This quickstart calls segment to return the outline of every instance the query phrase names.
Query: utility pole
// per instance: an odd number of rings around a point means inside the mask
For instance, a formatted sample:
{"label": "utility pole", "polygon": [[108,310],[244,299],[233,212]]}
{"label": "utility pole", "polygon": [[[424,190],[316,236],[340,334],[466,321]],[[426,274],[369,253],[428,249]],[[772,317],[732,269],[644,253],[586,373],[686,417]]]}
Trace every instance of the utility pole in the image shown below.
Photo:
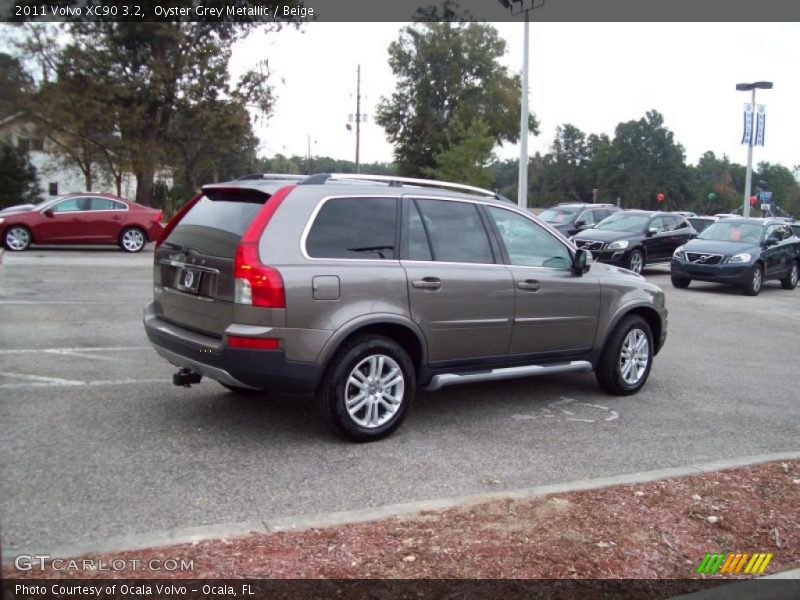
{"label": "utility pole", "polygon": [[357,69],[357,83],[356,106],[356,140],[355,163],[356,173],[360,173],[360,126],[361,118],[360,103],[361,99],[360,90],[360,63]]}

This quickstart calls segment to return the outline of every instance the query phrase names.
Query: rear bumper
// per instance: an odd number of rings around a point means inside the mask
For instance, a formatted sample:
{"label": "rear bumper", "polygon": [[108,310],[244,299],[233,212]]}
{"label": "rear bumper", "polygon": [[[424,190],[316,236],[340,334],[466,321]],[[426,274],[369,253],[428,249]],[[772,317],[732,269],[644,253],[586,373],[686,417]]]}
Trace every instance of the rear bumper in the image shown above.
{"label": "rear bumper", "polygon": [[259,389],[284,393],[307,394],[316,390],[323,373],[322,365],[287,360],[283,350],[254,350],[230,348],[222,344],[222,340],[195,333],[162,320],[155,314],[152,303],[144,309],[144,328],[150,342],[158,353],[169,362],[178,367],[186,367],[204,376],[231,386]]}
{"label": "rear bumper", "polygon": [[751,264],[739,264],[697,265],[673,259],[671,262],[671,274],[678,277],[703,281],[742,285],[748,283],[750,279],[753,267]]}
{"label": "rear bumper", "polygon": [[149,242],[153,242],[157,240],[160,236],[164,229],[163,225],[159,222],[152,222],[150,226],[147,228],[146,233]]}

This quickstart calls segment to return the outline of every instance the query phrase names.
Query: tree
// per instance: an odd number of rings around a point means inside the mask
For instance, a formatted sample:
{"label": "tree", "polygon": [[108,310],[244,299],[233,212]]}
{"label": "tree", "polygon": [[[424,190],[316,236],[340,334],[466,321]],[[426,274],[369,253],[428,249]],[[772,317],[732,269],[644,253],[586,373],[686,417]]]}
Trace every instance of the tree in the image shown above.
{"label": "tree", "polygon": [[35,168],[30,162],[26,152],[4,143],[0,148],[0,207],[22,203],[37,202],[41,193]]}
{"label": "tree", "polygon": [[[606,152],[599,155],[597,164],[600,187],[613,195],[621,197],[626,208],[662,208],[683,206],[690,198],[691,194],[687,184],[687,176],[684,148],[674,140],[674,134],[664,126],[663,116],[654,110],[647,112],[644,118],[619,124],[615,131],[615,136]],[[659,193],[663,193],[669,202],[661,207],[655,197]]]}
{"label": "tree", "polygon": [[[113,127],[103,127],[94,142],[103,149],[101,153],[103,160],[122,162],[135,174],[137,182],[136,201],[149,202],[156,170],[164,164],[171,147],[169,137],[174,130],[171,124],[179,110],[211,103],[228,101],[255,108],[268,116],[274,103],[268,71],[260,68],[245,74],[235,85],[231,85],[227,67],[233,43],[248,33],[252,23],[212,22],[163,22],[155,23],[99,22],[71,23],[67,25],[71,37],[65,47],[54,53],[52,44],[41,44],[41,37],[29,36],[28,51],[37,52],[42,62],[56,63],[62,76],[66,65],[70,66],[69,72],[90,82],[98,89],[104,105],[98,115],[113,120]],[[43,93],[53,94],[59,88],[43,86]]]}
{"label": "tree", "polygon": [[495,145],[495,139],[491,134],[489,127],[483,120],[475,119],[466,127],[460,122],[454,123],[446,148],[435,154],[436,168],[423,168],[423,174],[438,179],[463,183],[486,188],[491,184],[493,178],[488,166],[493,157],[493,149]]}
{"label": "tree", "polygon": [[[516,142],[519,134],[520,76],[509,76],[507,68],[498,63],[507,47],[495,28],[488,24],[456,22],[449,3],[445,3],[445,11],[448,21],[416,23],[403,29],[398,39],[389,45],[389,63],[397,79],[396,90],[390,98],[382,98],[378,107],[376,120],[386,131],[388,139],[395,145],[395,161],[401,175],[419,176],[429,169],[436,169],[436,155],[447,150],[451,141],[457,142],[459,137],[455,131],[456,123],[470,124],[477,120],[484,122],[495,144],[507,141]],[[530,125],[535,132],[537,124],[534,117],[529,115]]]}
{"label": "tree", "polygon": [[584,133],[571,124],[556,127],[556,134],[552,147],[552,153],[546,156],[544,167],[542,188],[545,193],[552,196],[556,201],[565,197],[575,201],[592,201],[593,178],[590,167],[591,157],[591,148]]}
{"label": "tree", "polygon": [[781,165],[772,164],[767,162],[763,162],[758,165],[757,177],[753,177],[756,184],[762,179],[767,185],[763,187],[764,191],[771,191],[773,194],[773,204],[777,204],[784,211],[790,214],[796,214],[800,213],[800,186],[794,177],[791,170]]}
{"label": "tree", "polygon": [[0,117],[8,116],[22,110],[28,102],[29,96],[33,89],[33,80],[26,72],[17,58],[5,53],[0,53]]}

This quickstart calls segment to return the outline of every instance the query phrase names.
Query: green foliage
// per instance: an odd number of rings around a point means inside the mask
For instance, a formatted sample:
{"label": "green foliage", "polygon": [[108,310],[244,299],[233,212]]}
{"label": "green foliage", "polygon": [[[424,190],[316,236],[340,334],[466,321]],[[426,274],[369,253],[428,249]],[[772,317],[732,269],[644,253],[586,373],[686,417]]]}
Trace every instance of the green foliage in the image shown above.
{"label": "green foliage", "polygon": [[0,118],[13,114],[23,109],[26,105],[33,87],[33,80],[25,71],[18,59],[6,53],[0,53]]}
{"label": "green foliage", "polygon": [[[295,155],[291,157],[287,157],[281,154],[277,154],[271,158],[263,158],[259,159],[253,172],[260,173],[306,174],[313,173],[356,173],[354,161],[344,160],[323,156],[312,156],[310,164],[308,157],[302,157]],[[360,173],[376,175],[394,175],[398,173],[393,163],[360,163]]]}
{"label": "green foliage", "polygon": [[[402,175],[418,176],[437,167],[436,155],[449,149],[450,141],[459,141],[456,123],[471,123],[476,120],[484,122],[495,144],[505,141],[516,142],[519,134],[520,78],[512,75],[498,61],[505,54],[506,45],[493,26],[483,23],[455,22],[451,4],[445,11],[451,20],[419,23],[403,28],[398,39],[389,45],[389,63],[397,79],[397,88],[390,98],[382,98],[378,108],[376,122],[386,130],[387,136],[394,145],[397,168]],[[537,124],[532,114],[530,120],[534,132]]]}
{"label": "green foliage", "polygon": [[0,148],[0,207],[24,203],[34,203],[40,200],[41,189],[39,187],[36,169],[29,161],[27,153],[4,143]]}
{"label": "green foliage", "polygon": [[449,135],[447,147],[435,155],[436,168],[423,168],[423,174],[433,178],[448,181],[458,182],[481,187],[487,187],[491,184],[493,179],[492,174],[487,167],[493,157],[493,149],[495,145],[495,140],[491,133],[488,125],[483,120],[475,119],[468,126],[464,126],[459,120],[455,122]]}

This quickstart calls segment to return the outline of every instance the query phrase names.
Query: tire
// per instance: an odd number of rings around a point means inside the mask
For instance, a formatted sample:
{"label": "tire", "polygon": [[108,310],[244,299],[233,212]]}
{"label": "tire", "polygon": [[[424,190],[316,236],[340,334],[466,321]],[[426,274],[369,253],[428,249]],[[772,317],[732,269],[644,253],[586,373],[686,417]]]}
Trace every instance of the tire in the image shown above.
{"label": "tire", "polygon": [[143,230],[138,227],[127,227],[121,231],[118,242],[121,249],[126,252],[133,253],[142,251],[147,242],[147,238]]}
{"label": "tire", "polygon": [[691,278],[685,278],[672,275],[671,280],[672,285],[676,288],[683,289],[688,288],[691,282]]}
{"label": "tire", "polygon": [[748,282],[743,287],[743,294],[750,296],[757,296],[760,292],[763,285],[763,267],[757,263],[753,269]]}
{"label": "tire", "polygon": [[8,228],[3,235],[3,244],[8,251],[20,252],[29,249],[33,239],[31,232],[27,227],[20,225],[15,225]]}
{"label": "tire", "polygon": [[416,376],[414,367],[406,351],[393,340],[378,336],[369,336],[354,339],[339,350],[329,365],[318,391],[318,396],[336,431],[345,438],[357,442],[367,442],[381,439],[389,435],[399,427],[404,419],[416,393]]}
{"label": "tire", "polygon": [[781,284],[784,290],[792,290],[797,286],[798,280],[798,271],[800,268],[797,261],[794,261],[790,270],[790,271],[785,278],[781,280]]}
{"label": "tire", "polygon": [[637,248],[631,251],[625,263],[627,269],[637,274],[641,274],[645,265],[645,259],[643,251]]}
{"label": "tire", "polygon": [[[596,372],[596,377],[600,386],[605,392],[615,395],[630,395],[636,393],[647,381],[652,365],[654,348],[652,332],[645,319],[637,315],[628,315],[618,324],[607,341],[600,358]],[[634,348],[634,355],[628,358],[631,348]]]}

